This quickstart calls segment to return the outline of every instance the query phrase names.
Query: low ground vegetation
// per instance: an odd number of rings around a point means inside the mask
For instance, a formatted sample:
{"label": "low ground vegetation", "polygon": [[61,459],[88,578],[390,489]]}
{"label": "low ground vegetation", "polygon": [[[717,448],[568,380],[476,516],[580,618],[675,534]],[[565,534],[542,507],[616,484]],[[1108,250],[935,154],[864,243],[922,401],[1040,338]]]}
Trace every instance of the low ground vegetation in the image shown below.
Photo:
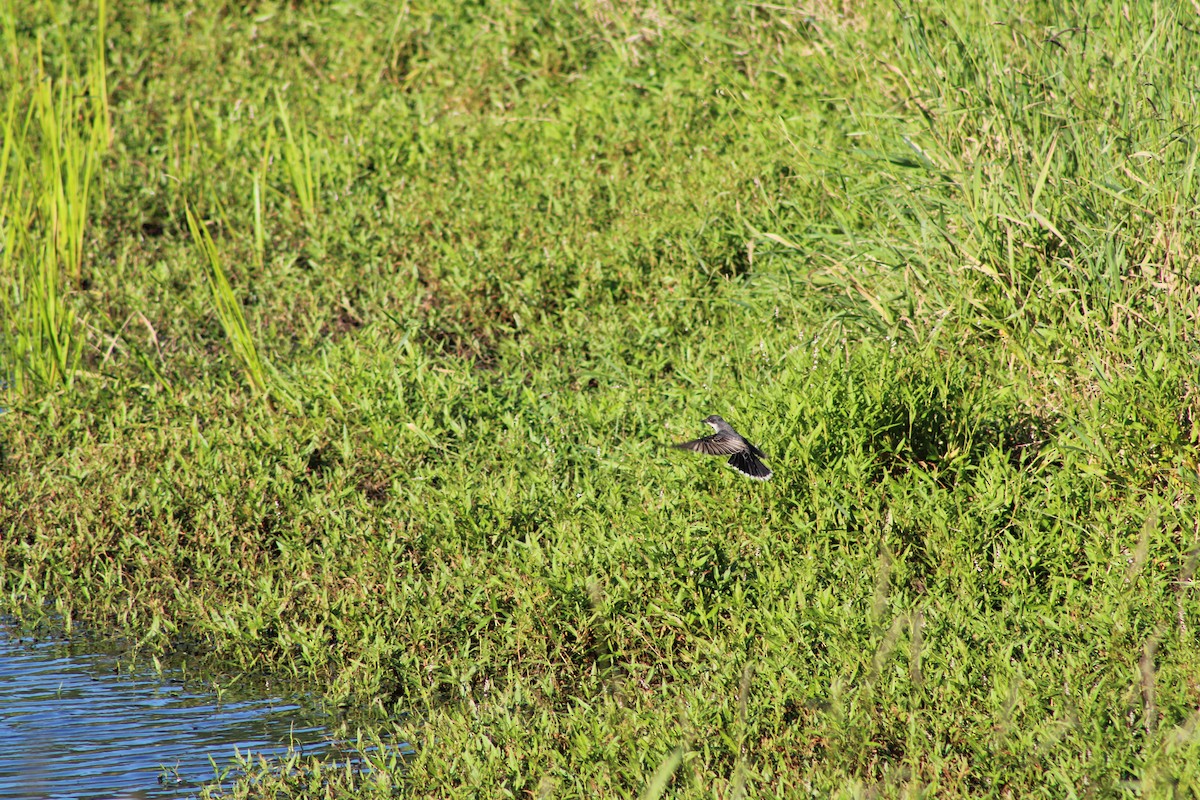
{"label": "low ground vegetation", "polygon": [[[2,8],[0,204],[4,381],[0,422],[0,611],[35,622],[43,614],[130,636],[151,654],[198,648],[236,669],[284,675],[332,700],[396,715],[369,734],[413,742],[416,756],[368,755],[369,772],[263,767],[235,796],[689,797],[1194,795],[1200,788],[1200,713],[1197,320],[1197,18],[1191,7],[1159,3],[786,5],[689,3],[364,3],[9,3]],[[764,485],[667,446],[700,434],[707,414],[722,414],[767,452],[776,477]]]}

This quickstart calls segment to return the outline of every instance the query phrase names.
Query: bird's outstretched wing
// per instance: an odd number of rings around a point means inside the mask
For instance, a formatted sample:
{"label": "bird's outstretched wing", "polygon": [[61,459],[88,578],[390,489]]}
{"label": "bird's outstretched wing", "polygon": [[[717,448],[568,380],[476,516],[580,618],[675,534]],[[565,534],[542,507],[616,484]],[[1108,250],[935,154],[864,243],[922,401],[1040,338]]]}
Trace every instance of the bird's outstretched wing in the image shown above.
{"label": "bird's outstretched wing", "polygon": [[715,456],[724,455],[732,455],[743,451],[745,446],[738,439],[721,433],[687,442],[672,445],[677,448]]}
{"label": "bird's outstretched wing", "polygon": [[757,480],[765,481],[770,479],[773,473],[751,452],[744,451],[732,455],[727,463],[731,468],[748,477]]}

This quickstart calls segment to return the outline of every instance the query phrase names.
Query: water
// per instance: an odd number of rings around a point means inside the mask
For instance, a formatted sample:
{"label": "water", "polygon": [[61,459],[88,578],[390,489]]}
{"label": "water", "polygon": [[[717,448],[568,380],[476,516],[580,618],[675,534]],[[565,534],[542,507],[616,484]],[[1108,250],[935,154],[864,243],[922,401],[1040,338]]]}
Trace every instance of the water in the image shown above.
{"label": "water", "polygon": [[0,800],[112,798],[186,798],[199,796],[199,786],[216,778],[213,763],[221,770],[230,766],[237,750],[284,758],[290,750],[310,755],[331,747],[328,719],[294,701],[230,690],[221,695],[184,679],[180,669],[158,671],[144,666],[131,670],[116,654],[101,652],[100,645],[57,637],[36,639],[22,636],[0,620]]}

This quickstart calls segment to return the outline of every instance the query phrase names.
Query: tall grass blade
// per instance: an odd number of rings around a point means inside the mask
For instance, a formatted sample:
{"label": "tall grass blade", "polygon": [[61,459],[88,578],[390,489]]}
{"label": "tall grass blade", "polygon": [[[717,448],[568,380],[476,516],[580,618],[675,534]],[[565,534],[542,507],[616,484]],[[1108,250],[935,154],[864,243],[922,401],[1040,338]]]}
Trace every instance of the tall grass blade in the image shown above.
{"label": "tall grass blade", "polygon": [[255,392],[264,394],[267,390],[266,368],[254,342],[240,304],[229,281],[216,246],[209,232],[197,219],[189,207],[185,209],[188,226],[194,243],[202,255],[215,308],[231,349]]}
{"label": "tall grass blade", "polygon": [[[48,77],[39,42],[28,73],[23,75],[14,57],[0,153],[0,265],[5,287],[0,305],[6,321],[3,344],[5,383],[21,392],[71,385],[81,359],[82,342],[76,330],[76,315],[67,302],[63,279],[78,280],[82,269],[90,195],[97,183],[99,161],[107,145],[106,105],[102,55],[90,63],[88,76],[82,81],[74,79],[66,69],[55,80]],[[80,82],[91,87],[81,92]]]}
{"label": "tall grass blade", "polygon": [[320,176],[315,168],[310,145],[310,136],[306,130],[301,130],[299,137],[293,131],[286,106],[280,93],[276,90],[276,97],[280,120],[284,130],[284,139],[282,144],[284,165],[301,209],[306,224],[311,228],[316,218]]}
{"label": "tall grass blade", "polygon": [[[86,101],[78,98],[78,88],[64,76],[57,83],[57,89],[48,81],[39,81],[34,91],[33,106],[40,134],[41,193],[43,219],[48,223],[57,254],[71,278],[78,281],[82,268],[84,238],[88,213],[88,203],[102,146],[103,126],[94,112],[85,130],[80,130],[78,119],[87,112]],[[44,73],[39,54],[38,73]]]}
{"label": "tall grass blade", "polygon": [[641,796],[642,800],[656,800],[664,794],[675,772],[682,763],[686,746],[682,744],[674,749],[660,764]]}
{"label": "tall grass blade", "polygon": [[265,236],[263,222],[262,193],[260,180],[256,177],[253,184],[254,224],[254,245],[256,264],[260,269],[264,266],[265,256]]}
{"label": "tall grass blade", "polygon": [[[101,148],[106,151],[111,145],[113,140],[111,124],[111,113],[107,88],[107,66],[105,53],[107,4],[106,0],[98,0],[97,17],[96,47],[89,67],[88,82],[91,96],[97,107],[93,110],[94,118],[94,129]],[[98,187],[103,192],[103,183],[99,182]]]}

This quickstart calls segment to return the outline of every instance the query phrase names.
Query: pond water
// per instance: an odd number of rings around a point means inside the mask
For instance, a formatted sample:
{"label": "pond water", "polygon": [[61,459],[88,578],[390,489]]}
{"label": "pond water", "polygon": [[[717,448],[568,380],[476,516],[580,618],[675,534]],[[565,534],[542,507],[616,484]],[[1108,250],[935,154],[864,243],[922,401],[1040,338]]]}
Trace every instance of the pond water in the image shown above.
{"label": "pond water", "polygon": [[238,750],[280,759],[292,752],[315,755],[332,746],[331,719],[297,701],[236,688],[219,692],[176,667],[159,671],[142,659],[131,669],[129,658],[110,647],[71,636],[30,637],[0,620],[0,800],[111,798],[186,798],[199,796],[200,788],[230,766]]}

